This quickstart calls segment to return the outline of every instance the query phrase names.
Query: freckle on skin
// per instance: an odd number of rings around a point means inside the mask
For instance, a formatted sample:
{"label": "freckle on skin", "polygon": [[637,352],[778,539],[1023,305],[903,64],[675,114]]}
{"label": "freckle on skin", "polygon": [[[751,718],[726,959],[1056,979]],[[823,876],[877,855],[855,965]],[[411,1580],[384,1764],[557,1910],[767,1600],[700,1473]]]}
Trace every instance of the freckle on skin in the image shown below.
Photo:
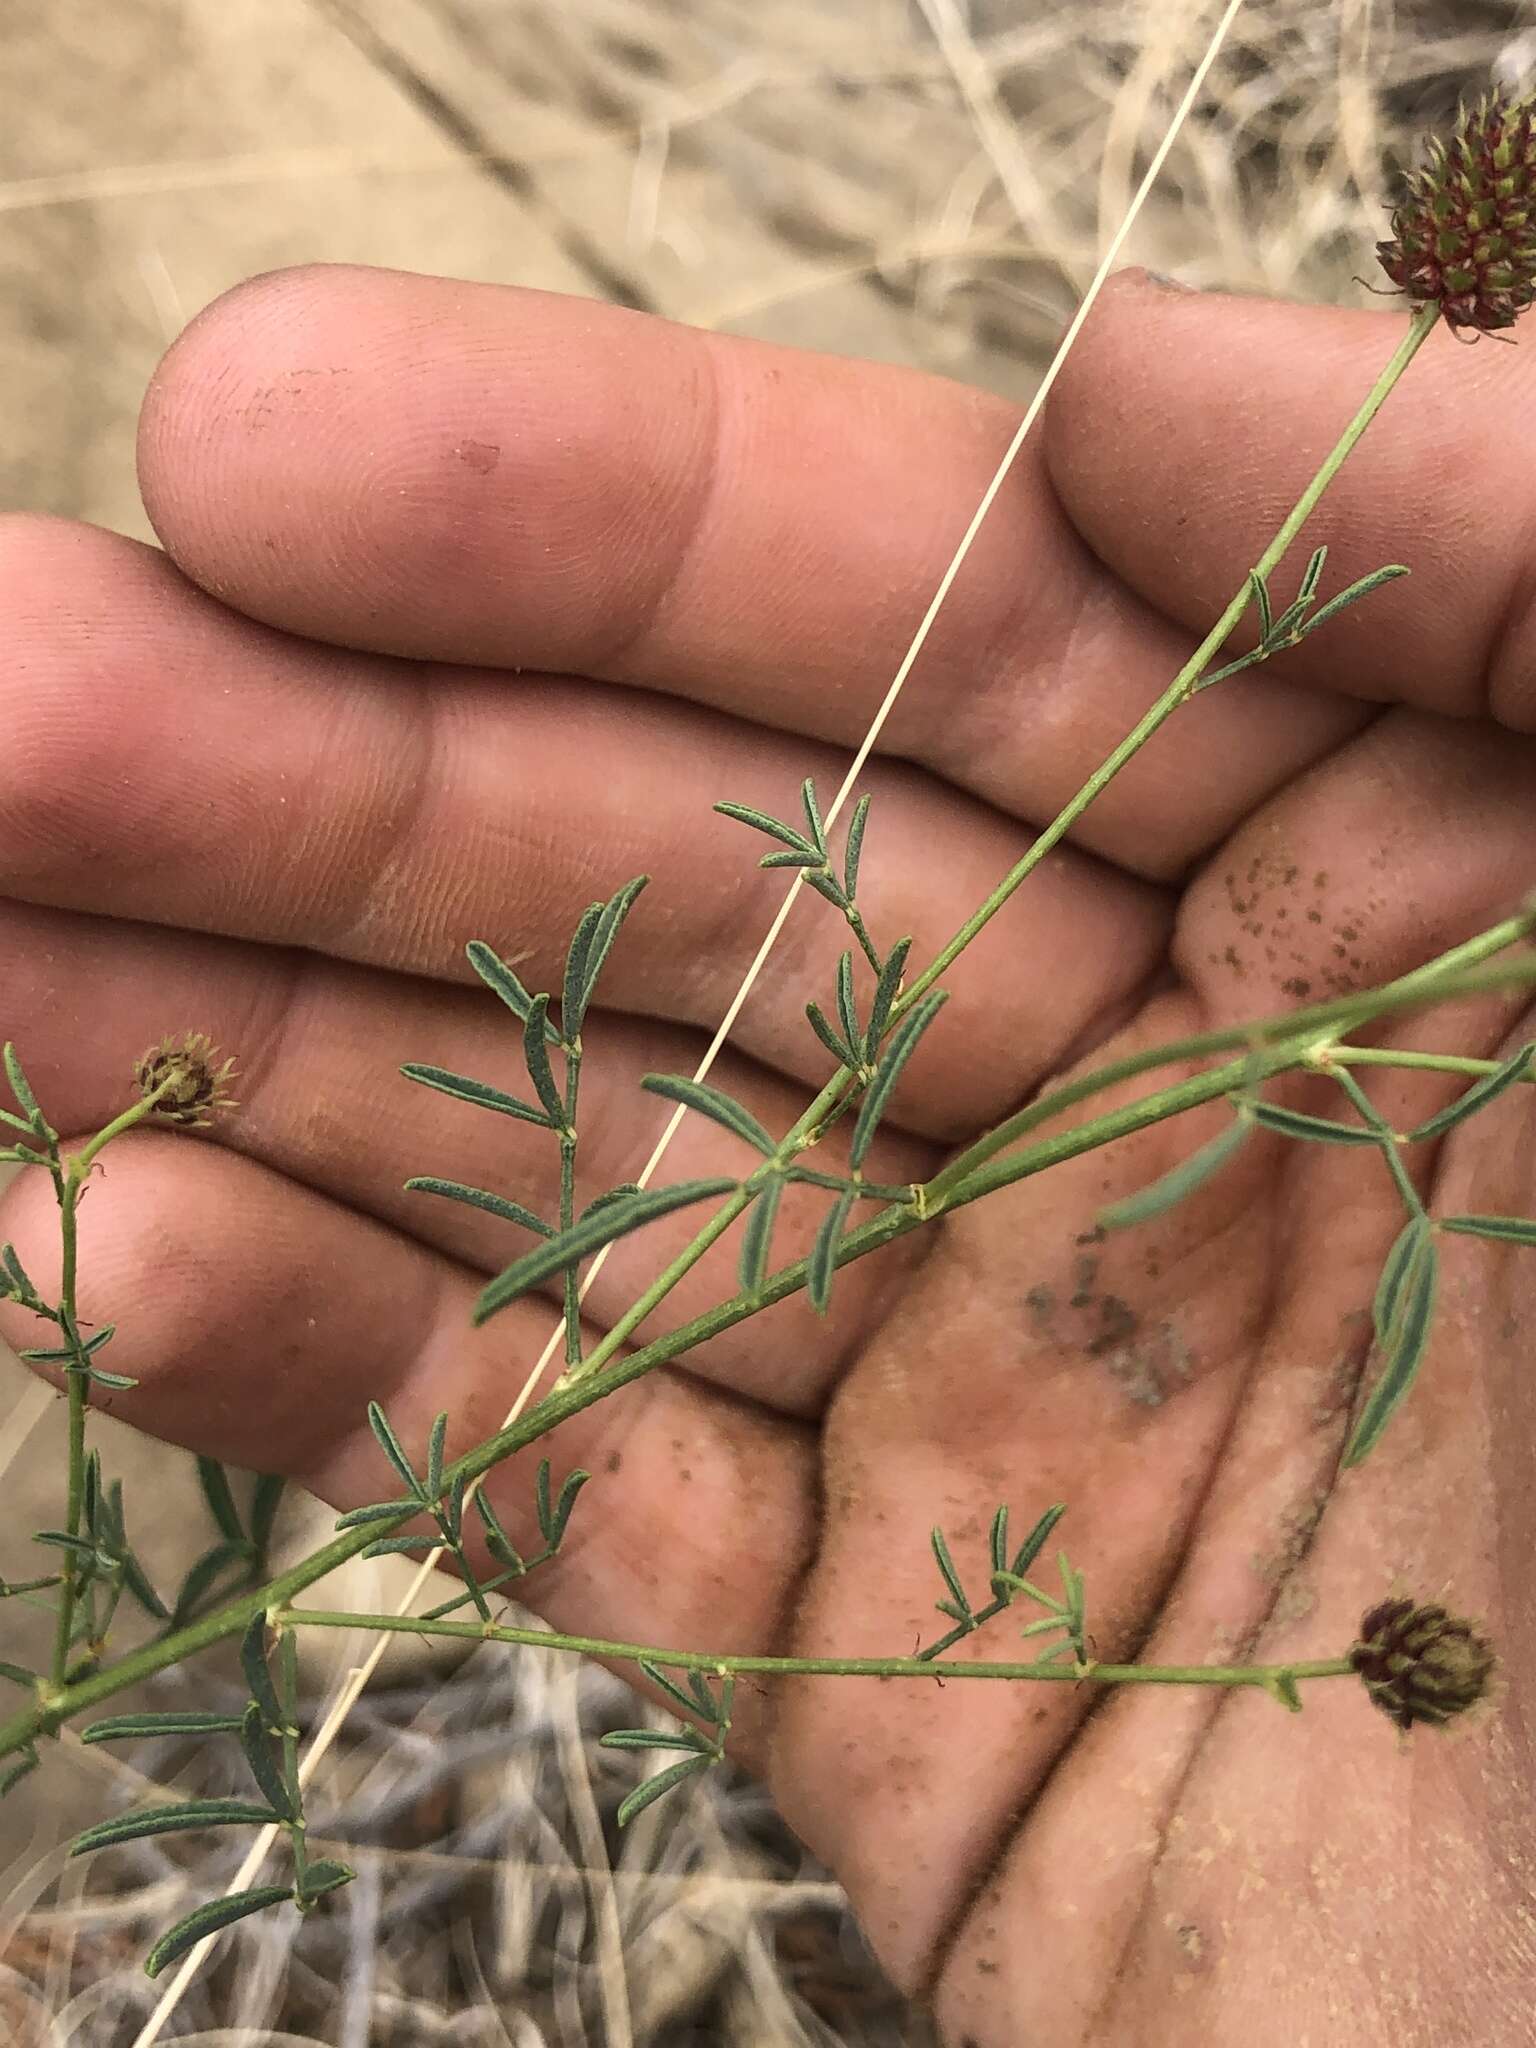
{"label": "freckle on skin", "polygon": [[487,474],[499,464],[501,452],[499,445],[470,440],[457,444],[454,452],[459,461],[478,474]]}

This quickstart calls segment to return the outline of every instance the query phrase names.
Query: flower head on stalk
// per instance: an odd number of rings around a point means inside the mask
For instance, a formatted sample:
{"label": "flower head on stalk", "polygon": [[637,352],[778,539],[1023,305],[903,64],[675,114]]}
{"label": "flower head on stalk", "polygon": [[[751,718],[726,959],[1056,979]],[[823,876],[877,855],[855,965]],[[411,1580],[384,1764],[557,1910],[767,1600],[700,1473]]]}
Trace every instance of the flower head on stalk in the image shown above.
{"label": "flower head on stalk", "polygon": [[206,1034],[193,1032],[167,1038],[144,1053],[136,1067],[136,1080],[143,1096],[156,1095],[153,1115],[180,1126],[205,1127],[217,1111],[235,1105],[228,1088],[235,1068],[231,1057],[216,1065],[214,1048]]}
{"label": "flower head on stalk", "polygon": [[1483,333],[1511,326],[1536,294],[1536,101],[1511,101],[1498,92],[1484,97],[1475,108],[1461,107],[1449,143],[1435,136],[1427,144],[1426,161],[1404,177],[1404,193],[1392,216],[1392,237],[1378,245],[1377,254],[1388,277],[1417,305],[1437,303],[1449,327]]}

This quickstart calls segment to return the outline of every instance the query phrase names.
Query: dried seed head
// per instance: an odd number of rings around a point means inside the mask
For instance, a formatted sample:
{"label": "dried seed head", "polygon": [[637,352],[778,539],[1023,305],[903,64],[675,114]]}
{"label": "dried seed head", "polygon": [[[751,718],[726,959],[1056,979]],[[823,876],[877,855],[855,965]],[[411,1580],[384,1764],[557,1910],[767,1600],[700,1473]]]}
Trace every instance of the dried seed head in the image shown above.
{"label": "dried seed head", "polygon": [[1401,1598],[1380,1603],[1364,1615],[1350,1659],[1374,1703],[1405,1731],[1417,1722],[1439,1725],[1462,1713],[1487,1696],[1497,1660],[1490,1645],[1471,1622],[1449,1614],[1445,1608]]}
{"label": "dried seed head", "polygon": [[1387,276],[1417,304],[1437,303],[1450,327],[1484,332],[1510,326],[1536,296],[1536,129],[1532,101],[1510,102],[1497,92],[1470,109],[1462,106],[1449,144],[1433,137],[1427,145],[1427,162],[1404,178],[1405,195],[1392,216],[1392,238],[1379,244],[1377,252]]}
{"label": "dried seed head", "polygon": [[158,1094],[153,1114],[179,1126],[206,1126],[217,1111],[235,1105],[227,1089],[234,1072],[234,1059],[228,1058],[216,1067],[214,1050],[208,1037],[201,1033],[188,1033],[164,1040],[141,1056],[136,1069],[136,1079],[143,1095]]}

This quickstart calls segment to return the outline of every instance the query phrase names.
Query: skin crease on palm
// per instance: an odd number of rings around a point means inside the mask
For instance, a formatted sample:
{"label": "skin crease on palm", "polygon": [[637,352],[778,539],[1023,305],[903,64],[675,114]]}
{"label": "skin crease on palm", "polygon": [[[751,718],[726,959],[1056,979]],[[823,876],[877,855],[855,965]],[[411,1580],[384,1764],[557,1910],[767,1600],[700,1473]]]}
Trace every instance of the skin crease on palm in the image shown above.
{"label": "skin crease on palm", "polygon": [[[717,797],[789,812],[804,774],[835,787],[1015,421],[1007,404],[936,378],[695,333],[586,302],[398,274],[327,268],[256,279],[200,317],[157,373],[142,416],[141,487],[165,553],[70,523],[15,517],[0,532],[5,755],[0,784],[4,1018],[46,1109],[76,1138],[124,1105],[136,1056],[165,1032],[200,1028],[240,1060],[239,1108],[199,1137],[145,1129],[115,1143],[81,1210],[81,1309],[120,1326],[112,1363],[142,1384],[103,1403],[144,1429],[357,1505],[389,1484],[363,1414],[376,1396],[413,1447],[446,1407],[458,1450],[495,1428],[552,1326],[548,1298],[469,1328],[469,1301],[514,1248],[488,1217],[400,1190],[412,1172],[464,1178],[550,1209],[553,1161],[535,1134],[405,1084],[409,1058],[509,1082],[517,1045],[462,956],[482,936],[549,987],[575,914],[637,871],[651,874],[586,1037],[582,1195],[637,1172],[666,1111],[635,1087],[646,1070],[691,1071],[783,892]],[[885,1965],[960,2044],[1501,2043],[1533,2040],[1529,1741],[1533,1266],[1514,1250],[1448,1240],[1439,1326],[1426,1373],[1372,1460],[1337,1475],[1396,1197],[1359,1153],[1256,1140],[1205,1194],[1157,1224],[1084,1245],[1098,1207],[1153,1178],[1220,1127],[1213,1111],[1026,1182],[843,1272],[827,1322],[793,1299],[572,1421],[550,1449],[595,1471],[563,1554],[529,1589],[553,1625],[688,1647],[899,1654],[936,1635],[933,1522],[979,1587],[996,1503],[1022,1527],[1058,1499],[1099,1654],[1167,1661],[1338,1655],[1372,1602],[1401,1590],[1483,1617],[1506,1658],[1498,1702],[1458,1731],[1400,1739],[1352,1681],[1316,1686],[1298,1718],[1257,1694],[820,1680],[738,1690],[738,1752],[844,1882]],[[1276,588],[1326,539],[1329,588],[1396,559],[1414,570],[1277,662],[1199,698],[1140,756],[954,970],[952,1003],[907,1075],[873,1171],[909,1180],[1076,1063],[1387,979],[1498,919],[1536,882],[1536,635],[1529,574],[1536,369],[1523,347],[1463,347],[1437,332],[1333,488]],[[1403,308],[1338,311],[1167,291],[1135,271],[1111,281],[947,606],[875,758],[862,898],[875,936],[932,955],[1169,679],[1256,557],[1402,335]],[[802,1004],[827,997],[845,934],[807,894],[714,1077],[781,1130],[827,1075]],[[1417,1167],[1436,1209],[1536,1212],[1528,1094],[1515,1090]],[[1484,999],[1373,1032],[1374,1041],[1489,1056],[1531,1029],[1514,1000]],[[619,1246],[586,1304],[597,1335],[692,1230],[679,1218]],[[46,1292],[59,1273],[52,1192],[26,1175],[0,1200],[0,1227]],[[663,1177],[741,1170],[734,1140],[689,1117]],[[652,1333],[734,1292],[731,1239],[682,1285]],[[1399,1123],[1448,1099],[1443,1077],[1381,1074],[1373,1091]],[[516,1540],[529,1534],[533,1453],[496,1472],[491,1491]],[[1017,1611],[952,1655],[1020,1656]],[[808,1247],[816,1198],[785,1211],[780,1256]],[[34,1319],[7,1306],[0,1332],[34,1343]]]}

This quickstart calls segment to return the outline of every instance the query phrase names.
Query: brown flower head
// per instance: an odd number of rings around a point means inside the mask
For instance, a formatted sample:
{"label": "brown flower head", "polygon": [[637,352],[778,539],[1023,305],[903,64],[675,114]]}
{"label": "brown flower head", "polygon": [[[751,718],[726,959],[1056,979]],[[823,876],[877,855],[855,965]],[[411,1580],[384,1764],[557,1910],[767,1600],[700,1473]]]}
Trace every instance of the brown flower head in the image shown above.
{"label": "brown flower head", "polygon": [[1440,1725],[1465,1711],[1487,1696],[1497,1660],[1490,1645],[1471,1622],[1451,1615],[1444,1607],[1401,1598],[1384,1601],[1365,1614],[1350,1659],[1374,1703],[1405,1731],[1417,1722]]}
{"label": "brown flower head", "polygon": [[1389,278],[1417,304],[1437,303],[1450,327],[1485,332],[1510,326],[1536,295],[1536,101],[1511,102],[1495,92],[1472,109],[1462,106],[1449,144],[1435,137],[1427,144],[1427,162],[1404,177],[1404,196],[1392,215],[1392,238],[1379,244],[1377,254]]}
{"label": "brown flower head", "polygon": [[203,1033],[186,1033],[163,1041],[143,1054],[136,1068],[136,1080],[143,1095],[157,1094],[153,1114],[180,1126],[206,1126],[219,1109],[235,1106],[227,1088],[235,1070],[232,1057],[215,1066],[215,1054],[210,1039]]}

